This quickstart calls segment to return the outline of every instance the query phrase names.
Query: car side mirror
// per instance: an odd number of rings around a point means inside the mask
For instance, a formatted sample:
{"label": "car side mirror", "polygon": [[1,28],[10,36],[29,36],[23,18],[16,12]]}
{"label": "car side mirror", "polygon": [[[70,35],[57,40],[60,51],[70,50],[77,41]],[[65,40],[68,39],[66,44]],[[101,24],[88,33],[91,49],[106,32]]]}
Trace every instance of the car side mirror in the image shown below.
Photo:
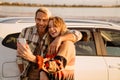
{"label": "car side mirror", "polygon": [[17,39],[20,33],[12,33],[14,34],[10,34],[5,37],[2,42],[2,46],[3,45],[6,47],[14,49],[17,49],[17,44],[16,46],[17,42]]}

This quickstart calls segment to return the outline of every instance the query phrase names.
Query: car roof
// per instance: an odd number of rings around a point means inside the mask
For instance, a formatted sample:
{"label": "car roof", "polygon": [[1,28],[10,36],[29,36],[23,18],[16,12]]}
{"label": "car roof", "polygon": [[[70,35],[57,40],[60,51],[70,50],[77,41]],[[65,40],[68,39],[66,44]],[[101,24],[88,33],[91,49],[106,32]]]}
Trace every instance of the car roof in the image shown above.
{"label": "car roof", "polygon": [[[120,30],[120,25],[118,25],[114,23],[102,21],[94,20],[84,20],[72,18],[64,18],[64,20],[66,23],[66,25],[70,28],[104,28],[111,29]],[[24,23],[29,23],[27,24],[31,23],[35,23],[34,17],[5,17],[7,18],[2,18],[0,19],[0,23],[4,23],[6,24],[13,23],[11,24]]]}

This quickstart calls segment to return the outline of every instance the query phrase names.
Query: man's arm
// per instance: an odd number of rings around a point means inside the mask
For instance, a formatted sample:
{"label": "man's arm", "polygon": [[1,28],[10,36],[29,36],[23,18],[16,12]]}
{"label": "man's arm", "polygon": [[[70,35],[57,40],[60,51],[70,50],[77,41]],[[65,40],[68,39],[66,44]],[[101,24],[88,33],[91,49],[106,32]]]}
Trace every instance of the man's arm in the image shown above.
{"label": "man's arm", "polygon": [[49,53],[57,53],[58,49],[63,41],[71,41],[75,43],[75,42],[79,41],[82,37],[82,35],[80,31],[75,30],[71,30],[69,31],[65,34],[56,38],[50,45],[49,48]]}
{"label": "man's arm", "polygon": [[[67,33],[59,37],[57,38],[59,38],[61,42],[66,41],[71,41],[75,43],[75,42],[79,41],[82,37],[82,35],[80,31],[74,30],[69,30]],[[59,40],[58,39],[58,41],[59,41]]]}
{"label": "man's arm", "polygon": [[[79,31],[78,30],[69,30],[69,33],[64,35],[64,38],[68,35],[70,35],[67,37],[68,39],[65,39],[64,41],[67,41],[68,40],[68,41],[73,41],[73,42],[76,42],[82,39],[82,33]],[[66,36],[65,35],[66,35]],[[73,36],[72,36],[73,35]],[[70,36],[71,36],[71,37]],[[70,39],[69,39],[70,38]]]}

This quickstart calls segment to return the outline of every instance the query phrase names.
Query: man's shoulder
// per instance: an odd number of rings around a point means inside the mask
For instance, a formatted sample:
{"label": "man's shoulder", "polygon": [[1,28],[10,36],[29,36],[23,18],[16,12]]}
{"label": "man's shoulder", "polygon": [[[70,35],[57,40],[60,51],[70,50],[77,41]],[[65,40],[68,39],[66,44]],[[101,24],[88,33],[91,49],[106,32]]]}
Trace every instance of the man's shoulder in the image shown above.
{"label": "man's shoulder", "polygon": [[28,26],[30,27],[23,28],[22,31],[23,32],[35,31],[36,30],[36,26]]}
{"label": "man's shoulder", "polygon": [[30,26],[25,28],[22,30],[34,29],[36,27],[34,26]]}

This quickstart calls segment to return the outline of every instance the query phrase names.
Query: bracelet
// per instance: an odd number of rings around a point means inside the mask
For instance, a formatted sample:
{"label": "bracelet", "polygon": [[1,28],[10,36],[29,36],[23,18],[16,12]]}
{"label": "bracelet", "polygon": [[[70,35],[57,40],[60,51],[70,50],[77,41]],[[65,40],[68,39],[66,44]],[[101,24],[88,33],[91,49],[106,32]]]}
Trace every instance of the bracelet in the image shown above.
{"label": "bracelet", "polygon": [[38,55],[37,54],[36,59],[38,67],[38,69],[41,69],[43,64],[43,57]]}

